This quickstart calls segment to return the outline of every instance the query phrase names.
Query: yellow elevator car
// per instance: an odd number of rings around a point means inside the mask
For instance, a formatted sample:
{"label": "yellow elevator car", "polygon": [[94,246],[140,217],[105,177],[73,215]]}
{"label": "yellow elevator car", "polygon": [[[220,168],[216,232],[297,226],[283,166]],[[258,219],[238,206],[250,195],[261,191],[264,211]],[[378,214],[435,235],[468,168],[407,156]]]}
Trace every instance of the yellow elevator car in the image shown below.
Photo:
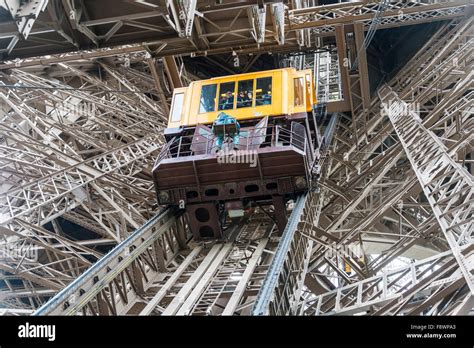
{"label": "yellow elevator car", "polygon": [[193,82],[187,87],[175,89],[172,102],[168,125],[165,131],[167,143],[157,159],[152,171],[159,204],[174,205],[187,210],[189,225],[197,239],[222,237],[222,225],[227,218],[236,216],[250,205],[273,205],[280,233],[286,222],[284,202],[309,189],[313,179],[319,155],[318,149],[321,142],[315,115],[316,102],[312,70],[296,70],[292,67],[260,72],[228,76]]}

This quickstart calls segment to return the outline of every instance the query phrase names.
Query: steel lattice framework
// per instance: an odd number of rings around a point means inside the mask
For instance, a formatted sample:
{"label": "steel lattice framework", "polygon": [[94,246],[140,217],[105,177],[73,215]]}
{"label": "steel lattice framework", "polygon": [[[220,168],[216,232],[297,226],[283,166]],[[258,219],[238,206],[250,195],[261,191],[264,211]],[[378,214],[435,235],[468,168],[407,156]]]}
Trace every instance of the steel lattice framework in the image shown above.
{"label": "steel lattice framework", "polygon": [[[377,11],[379,1],[369,0],[353,2],[348,0],[338,4],[316,6],[313,0],[289,1],[246,1],[235,3],[212,4],[204,0],[129,1],[122,3],[111,0],[101,0],[101,6],[72,1],[52,2],[45,8],[49,0],[40,0],[41,6],[45,11],[40,13],[37,5],[35,12],[29,13],[26,5],[18,12],[8,7],[13,20],[0,26],[5,47],[0,48],[6,58],[22,58],[47,54],[85,50],[77,55],[61,55],[40,60],[20,60],[0,65],[2,69],[84,58],[111,56],[115,54],[148,51],[158,56],[179,55],[203,56],[234,52],[239,54],[286,51],[291,51],[318,46],[318,38],[335,35],[337,27],[349,24],[360,24],[363,30],[368,30]],[[389,1],[386,9],[382,15],[379,28],[388,28],[449,19],[469,15],[473,4],[468,0],[450,0],[424,1]],[[31,24],[28,34],[16,25],[14,18],[28,18]],[[114,6],[117,16],[110,16],[104,9]],[[7,0],[17,7],[22,7],[19,0]],[[128,45],[117,49],[106,48],[119,45]]]}
{"label": "steel lattice framework", "polygon": [[[320,229],[315,236],[325,240],[314,251],[307,278],[310,291],[304,305],[307,314],[352,313],[392,314],[401,313],[419,314],[426,311],[436,314],[468,312],[472,306],[472,175],[462,168],[466,155],[472,150],[472,19],[442,28],[391,82],[392,90],[387,86],[379,91],[381,99],[374,101],[368,120],[361,120],[358,136],[351,131],[358,118],[352,120],[352,127],[341,125],[341,131],[336,134],[332,163],[328,168],[322,186],[331,198],[323,210]],[[384,267],[392,260],[408,251],[420,242],[440,251],[450,250],[442,256],[448,259],[439,265],[440,255],[394,271],[384,271]],[[348,255],[351,246],[364,243],[368,236],[390,236],[394,233],[387,228],[398,222],[398,237],[375,258],[367,255]],[[351,277],[341,272],[339,266],[341,261],[349,263],[357,277]],[[331,260],[325,251],[332,242],[339,253]],[[326,278],[332,274],[343,281],[336,286]],[[414,309],[410,301],[415,297],[423,301]],[[442,298],[450,293],[453,297],[446,303]],[[405,277],[410,271],[412,279],[411,283]],[[428,288],[430,295],[419,295]],[[354,146],[351,139],[360,139]],[[328,292],[324,292],[324,285],[329,285]],[[447,280],[440,280],[444,273]]]}
{"label": "steel lattice framework", "polygon": [[[121,315],[242,315],[423,314],[432,315],[467,314],[473,309],[473,196],[472,173],[473,109],[473,18],[463,18],[470,5],[468,1],[390,1],[380,24],[382,28],[423,22],[433,19],[452,19],[440,28],[393,79],[385,83],[370,97],[365,50],[358,57],[357,70],[344,64],[350,53],[361,52],[365,31],[370,26],[378,3],[369,1],[314,7],[309,2],[296,1],[290,5],[270,2],[207,6],[198,1],[163,1],[147,18],[161,17],[168,27],[159,28],[142,23],[137,13],[135,19],[113,18],[98,20],[73,16],[74,28],[60,35],[77,48],[82,46],[69,35],[78,30],[100,49],[78,54],[69,53],[42,59],[27,59],[3,64],[0,79],[0,270],[4,286],[0,291],[1,314]],[[303,46],[318,46],[322,36],[334,36],[339,50],[293,57],[288,64],[318,70],[319,91],[332,118],[325,132],[327,143],[323,153],[319,185],[289,207],[289,222],[280,238],[270,212],[257,208],[248,220],[227,226],[229,238],[222,242],[198,243],[191,239],[185,217],[170,209],[157,210],[150,170],[164,140],[161,135],[167,118],[167,92],[162,71],[170,70],[168,82],[177,86],[184,80],[170,57],[157,62],[156,55],[220,53],[235,50],[256,53],[278,47],[290,51]],[[167,36],[145,45],[132,44],[119,31],[124,26],[136,26]],[[66,220],[89,232],[87,239],[76,238],[62,229]],[[12,37],[42,37],[35,26],[27,33],[21,25]],[[113,26],[102,36],[89,28],[106,24]],[[41,23],[40,13],[24,18],[32,23]],[[8,52],[13,57],[22,55],[11,45]],[[118,44],[131,44],[120,48],[103,48]],[[226,22],[239,23],[231,30]],[[350,32],[354,42],[345,41]],[[147,8],[154,2],[141,2]],[[63,6],[74,6],[69,0]]]}
{"label": "steel lattice framework", "polygon": [[[141,87],[126,80],[123,74],[116,75],[113,68],[104,67],[112,72],[108,81],[102,81],[71,66],[61,64],[60,73],[68,77],[75,76],[79,91],[58,80],[44,79],[36,75],[22,71],[14,71],[3,79],[2,85],[19,83],[32,88],[1,90],[0,95],[6,110],[1,122],[1,155],[2,171],[1,214],[3,238],[1,269],[11,275],[4,279],[10,291],[1,297],[3,301],[15,299],[15,294],[27,299],[34,308],[53,292],[61,289],[103,255],[95,247],[118,242],[150,218],[155,200],[150,170],[154,159],[163,141],[160,134],[163,126],[163,112],[158,103],[140,94],[124,94],[119,91]],[[60,216],[95,233],[90,240],[76,241],[62,232],[57,220]],[[148,78],[143,72],[135,71],[145,82]],[[43,228],[50,221],[54,231]],[[32,250],[37,258],[31,260]]]}

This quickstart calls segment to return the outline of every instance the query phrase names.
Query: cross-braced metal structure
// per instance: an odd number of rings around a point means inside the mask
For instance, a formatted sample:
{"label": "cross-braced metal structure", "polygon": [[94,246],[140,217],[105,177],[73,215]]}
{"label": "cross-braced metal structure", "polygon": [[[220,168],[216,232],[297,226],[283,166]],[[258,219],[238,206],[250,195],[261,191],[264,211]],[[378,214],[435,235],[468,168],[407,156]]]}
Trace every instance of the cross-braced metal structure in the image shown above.
{"label": "cross-braced metal structure", "polygon": [[[327,198],[314,238],[319,242],[313,253],[307,276],[308,292],[302,305],[306,314],[357,313],[382,314],[433,314],[468,313],[472,307],[472,277],[473,223],[472,174],[466,170],[472,148],[472,18],[458,23],[454,22],[442,28],[389,84],[379,89],[379,98],[374,100],[367,116],[362,113],[351,120],[341,119],[328,165],[321,186]],[[386,270],[392,261],[402,255],[406,255],[423,244],[433,250],[439,250],[439,254],[404,266],[397,270]],[[371,252],[375,242],[387,242],[388,247]],[[345,265],[347,272],[341,270],[341,264]]]}
{"label": "cross-braced metal structure", "polygon": [[[150,170],[154,159],[163,141],[160,134],[165,117],[161,106],[152,99],[134,91],[147,88],[144,82],[150,79],[144,72],[130,71],[141,76],[142,86],[130,82],[123,71],[107,66],[101,66],[109,79],[103,80],[69,65],[61,64],[57,72],[59,79],[45,79],[35,74],[17,70],[3,76],[2,86],[21,84],[22,88],[1,89],[0,94],[5,110],[1,122],[1,178],[2,261],[0,266],[7,275],[4,281],[7,286],[1,301],[15,302],[19,306],[26,306],[24,299],[28,299],[29,306],[35,308],[54,292],[61,289],[103,255],[98,246],[110,246],[120,241],[151,217],[155,200]],[[61,230],[60,217],[91,232],[89,238],[73,237]]]}
{"label": "cross-braced metal structure", "polygon": [[[61,34],[64,52],[95,43],[96,49],[80,53],[65,53],[40,59],[30,58],[0,64],[0,202],[1,262],[0,313],[8,315],[47,314],[76,315],[289,315],[365,314],[370,315],[453,315],[470,313],[474,305],[473,182],[472,146],[473,138],[473,22],[468,1],[388,1],[382,13],[377,2],[366,1],[317,7],[312,1],[242,3],[207,6],[199,1],[163,1],[146,16],[137,12],[130,18],[87,19],[75,1],[63,1],[61,6],[46,7],[49,16],[58,16],[64,8],[79,14],[60,24],[63,28],[25,30],[24,23],[10,32],[12,40],[4,52],[12,58],[25,56],[31,42],[41,43],[40,51],[49,52],[52,35]],[[271,213],[258,206],[248,219],[226,226],[228,236],[224,241],[195,242],[189,233],[186,218],[170,208],[157,207],[150,170],[163,143],[162,132],[167,119],[170,91],[188,82],[183,66],[168,54],[200,56],[228,52],[257,54],[268,51],[290,52],[313,47],[318,51],[291,56],[287,65],[314,69],[325,129],[318,186],[288,206],[288,225],[279,237]],[[375,26],[382,29],[434,20],[448,20],[391,80],[379,85],[375,94],[370,94],[365,33]],[[157,34],[145,44],[136,44],[134,36],[120,30],[126,27],[142,28],[135,36]],[[25,22],[40,25],[45,13],[24,17]],[[15,46],[20,38],[33,38],[22,47]],[[153,1],[139,1],[136,6],[153,7]],[[164,22],[155,26],[145,21],[150,17]],[[26,9],[17,9],[18,19]],[[99,28],[107,24],[109,29],[103,32]],[[322,38],[334,38],[329,45]],[[376,13],[380,21],[373,25]]]}
{"label": "cross-braced metal structure", "polygon": [[[100,56],[111,56],[115,54],[148,51],[159,56],[181,55],[202,56],[233,52],[240,54],[286,51],[290,52],[317,45],[318,38],[334,36],[338,27],[350,24],[358,24],[363,32],[369,30],[374,19],[378,17],[378,28],[382,29],[450,19],[469,15],[472,5],[469,0],[405,1],[388,1],[383,12],[380,14],[379,1],[371,0],[354,2],[348,1],[329,5],[312,0],[279,1],[271,0],[215,3],[204,0],[179,1],[175,0],[129,1],[101,0],[98,4],[70,0],[54,1],[42,0],[32,8],[22,4],[20,0],[5,0],[0,3],[0,10],[4,10],[12,19],[1,24],[0,51],[6,59],[19,59],[0,66],[4,69],[38,64],[38,61],[21,58],[56,53],[84,50],[77,55],[62,55],[45,58],[42,63]],[[18,27],[17,23],[24,18],[29,21],[28,32]],[[112,7],[116,15],[111,15],[107,9]],[[122,48],[106,49],[119,45],[128,45]]]}

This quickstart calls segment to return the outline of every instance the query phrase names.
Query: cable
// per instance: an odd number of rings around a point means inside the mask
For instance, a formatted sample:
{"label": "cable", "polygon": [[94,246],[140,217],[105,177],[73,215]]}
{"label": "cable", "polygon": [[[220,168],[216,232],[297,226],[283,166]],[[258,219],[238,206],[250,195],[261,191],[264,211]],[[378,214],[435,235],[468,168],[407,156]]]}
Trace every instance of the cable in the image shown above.
{"label": "cable", "polygon": [[364,39],[363,45],[360,48],[354,61],[351,67],[351,71],[357,69],[358,65],[358,60],[360,55],[363,50],[367,49],[374,36],[378,26],[380,24],[382,15],[390,1],[391,0],[381,0],[377,7],[377,11],[375,14],[370,26]]}

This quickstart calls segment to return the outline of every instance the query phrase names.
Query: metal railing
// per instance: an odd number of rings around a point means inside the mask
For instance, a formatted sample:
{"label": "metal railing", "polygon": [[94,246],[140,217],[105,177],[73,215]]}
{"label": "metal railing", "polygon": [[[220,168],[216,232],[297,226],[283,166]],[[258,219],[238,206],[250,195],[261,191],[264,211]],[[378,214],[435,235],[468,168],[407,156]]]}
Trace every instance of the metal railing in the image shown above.
{"label": "metal railing", "polygon": [[[307,152],[306,140],[306,136],[297,133],[277,125],[269,125],[269,126],[254,128],[252,132],[246,132],[247,136],[243,131],[239,134],[241,144],[234,146],[234,150],[247,151],[263,147],[273,147],[292,146],[305,153]],[[197,154],[217,154],[222,148],[216,145],[217,136],[211,133],[207,135],[201,135],[205,140],[193,142],[194,135],[190,135],[173,138],[170,142],[168,142],[161,152],[155,163],[155,167],[163,160],[169,158],[179,158],[189,156],[193,156]],[[261,134],[258,130],[264,130],[266,134]],[[201,149],[193,152],[192,147]],[[246,139],[245,144],[242,144],[242,139]]]}

